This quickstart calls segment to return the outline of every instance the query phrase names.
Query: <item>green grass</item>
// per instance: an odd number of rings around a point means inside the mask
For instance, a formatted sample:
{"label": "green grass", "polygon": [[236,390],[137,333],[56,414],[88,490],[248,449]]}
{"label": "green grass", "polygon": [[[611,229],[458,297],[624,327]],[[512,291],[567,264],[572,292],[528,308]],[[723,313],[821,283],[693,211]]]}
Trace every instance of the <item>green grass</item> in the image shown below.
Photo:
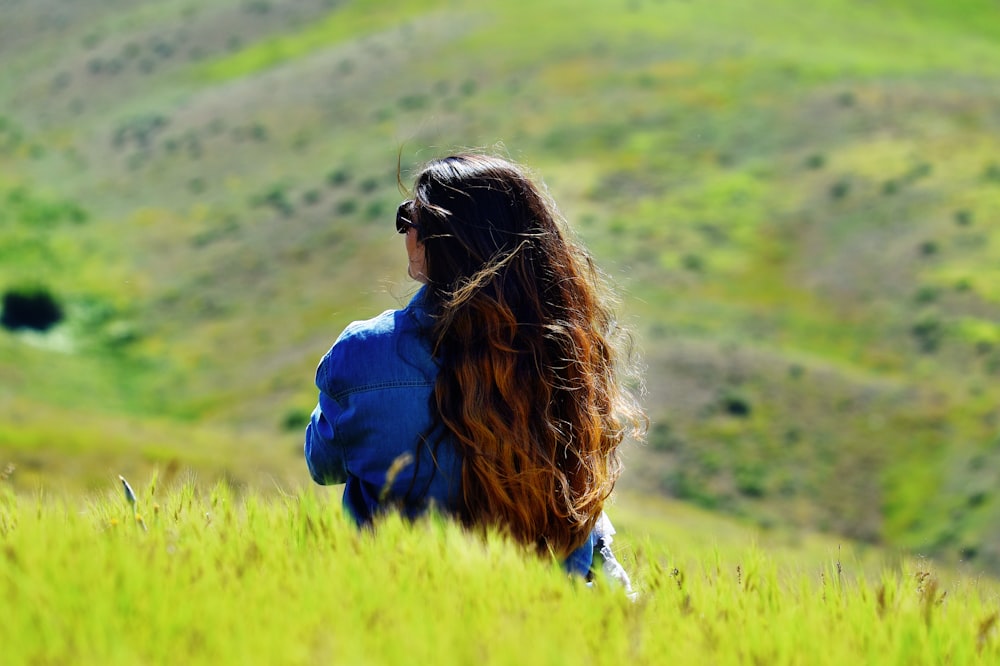
{"label": "green grass", "polygon": [[[997,583],[933,567],[917,559],[880,564],[870,554],[808,541],[783,546],[772,536],[765,550],[746,530],[691,514],[691,510],[659,504],[628,503],[610,508],[620,519],[616,549],[632,571],[639,597],[634,602],[602,578],[593,589],[567,577],[556,563],[539,560],[495,536],[484,539],[467,534],[450,521],[434,519],[411,525],[389,516],[374,531],[358,532],[328,494],[236,495],[223,484],[204,494],[192,485],[157,489],[155,480],[140,492],[135,514],[118,492],[71,503],[16,497],[0,486],[0,610],[6,619],[0,626],[5,663],[315,663],[527,663],[658,664],[662,663],[879,664],[989,663],[999,657]],[[648,531],[631,533],[626,526],[640,524]]]}

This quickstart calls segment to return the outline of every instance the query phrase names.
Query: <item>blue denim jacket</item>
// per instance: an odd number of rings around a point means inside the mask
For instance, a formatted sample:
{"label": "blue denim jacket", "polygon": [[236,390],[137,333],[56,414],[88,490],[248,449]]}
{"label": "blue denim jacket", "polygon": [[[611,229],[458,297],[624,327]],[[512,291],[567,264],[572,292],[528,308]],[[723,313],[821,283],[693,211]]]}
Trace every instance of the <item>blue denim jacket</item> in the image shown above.
{"label": "blue denim jacket", "polygon": [[[383,507],[394,506],[413,518],[432,506],[446,513],[457,513],[461,500],[461,456],[450,437],[440,429],[432,431],[431,400],[438,371],[428,334],[432,321],[425,304],[426,288],[420,289],[405,309],[385,312],[375,318],[350,324],[320,362],[315,377],[320,396],[305,435],[305,456],[312,479],[321,484],[346,483],[342,502],[360,526],[369,522]],[[601,535],[595,532],[590,539],[566,559],[565,569],[585,576],[590,569],[595,545]],[[395,473],[387,488],[387,481],[395,461]]]}

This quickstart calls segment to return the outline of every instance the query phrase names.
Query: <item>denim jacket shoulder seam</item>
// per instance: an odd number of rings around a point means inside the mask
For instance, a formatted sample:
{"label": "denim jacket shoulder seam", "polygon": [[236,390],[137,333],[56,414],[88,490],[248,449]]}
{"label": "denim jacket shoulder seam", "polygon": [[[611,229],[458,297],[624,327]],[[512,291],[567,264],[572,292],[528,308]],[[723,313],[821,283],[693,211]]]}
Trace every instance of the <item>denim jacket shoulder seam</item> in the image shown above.
{"label": "denim jacket shoulder seam", "polygon": [[328,394],[332,399],[338,402],[342,399],[351,395],[376,391],[393,388],[398,388],[424,386],[430,386],[436,382],[421,379],[423,380],[395,380],[372,383],[353,387],[336,392]]}

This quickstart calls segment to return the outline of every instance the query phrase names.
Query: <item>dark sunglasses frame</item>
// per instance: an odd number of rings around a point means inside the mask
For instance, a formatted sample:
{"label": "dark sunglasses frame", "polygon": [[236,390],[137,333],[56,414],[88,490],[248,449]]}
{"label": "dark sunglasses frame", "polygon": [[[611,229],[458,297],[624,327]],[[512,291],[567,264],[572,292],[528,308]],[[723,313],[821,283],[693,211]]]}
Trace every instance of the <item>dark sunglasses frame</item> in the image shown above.
{"label": "dark sunglasses frame", "polygon": [[411,227],[419,230],[419,226],[406,217],[412,207],[413,201],[411,200],[406,200],[399,205],[396,212],[396,218],[395,222],[397,234],[405,234]]}

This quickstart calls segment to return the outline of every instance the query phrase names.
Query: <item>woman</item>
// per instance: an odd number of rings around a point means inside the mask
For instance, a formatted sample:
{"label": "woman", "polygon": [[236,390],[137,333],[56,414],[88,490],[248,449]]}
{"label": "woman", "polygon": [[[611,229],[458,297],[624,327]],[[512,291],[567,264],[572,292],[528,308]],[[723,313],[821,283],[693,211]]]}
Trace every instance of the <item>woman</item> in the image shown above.
{"label": "woman", "polygon": [[423,285],[406,308],[349,325],[319,364],[316,380],[321,395],[306,433],[305,452],[312,478],[322,484],[346,482],[344,505],[361,525],[390,505],[413,517],[431,508],[458,516],[466,525],[497,528],[541,553],[558,556],[569,571],[587,575],[595,548],[606,546],[613,531],[601,511],[621,471],[618,449],[629,427],[638,433],[645,417],[620,379],[621,359],[615,343],[622,334],[605,300],[602,279],[587,253],[567,236],[554,206],[515,163],[496,157],[465,153],[430,162],[417,176],[411,199],[398,206],[395,228],[405,236],[409,276]]}

